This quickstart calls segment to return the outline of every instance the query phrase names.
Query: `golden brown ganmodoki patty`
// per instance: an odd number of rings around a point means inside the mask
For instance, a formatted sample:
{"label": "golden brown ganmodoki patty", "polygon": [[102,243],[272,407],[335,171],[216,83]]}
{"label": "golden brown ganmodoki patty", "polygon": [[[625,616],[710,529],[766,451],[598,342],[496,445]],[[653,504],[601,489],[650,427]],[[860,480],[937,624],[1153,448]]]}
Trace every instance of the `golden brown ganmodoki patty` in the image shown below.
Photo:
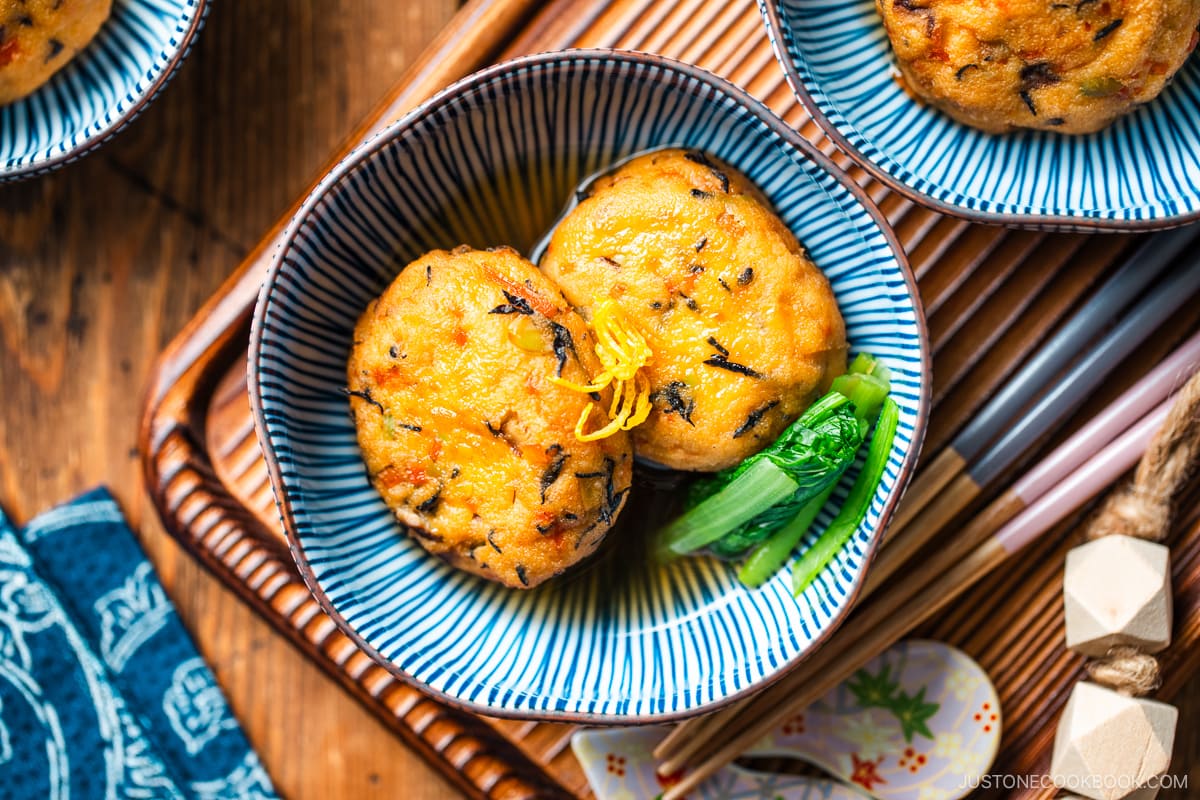
{"label": "golden brown ganmodoki patty", "polygon": [[1005,0],[876,0],[906,83],[913,92],[961,122],[993,133],[1022,128],[1047,129],[1070,134],[1098,131],[1135,106],[1155,98],[1195,47],[1200,19],[1200,0]]}
{"label": "golden brown ganmodoki patty", "polygon": [[373,485],[422,546],[458,567],[513,587],[533,587],[593,553],[620,511],[631,482],[632,452],[626,432],[593,443],[578,442],[573,430],[590,397],[551,383],[551,375],[582,383],[601,370],[590,331],[549,280],[510,248],[481,252],[461,246],[452,252],[434,251],[411,263],[365,312],[356,327],[347,375],[359,442]]}
{"label": "golden brown ganmodoki patty", "polygon": [[828,281],[745,177],[699,153],[668,149],[639,157],[598,182],[591,195],[559,223],[540,266],[587,319],[593,303],[610,296],[635,323],[654,352],[647,367],[654,409],[646,422],[632,430],[637,456],[677,469],[707,471],[733,466],[771,442],[845,368],[846,330]]}
{"label": "golden brown ganmodoki patty", "polygon": [[0,0],[0,105],[9,103],[28,95],[46,82],[94,37],[111,10],[111,0]]}

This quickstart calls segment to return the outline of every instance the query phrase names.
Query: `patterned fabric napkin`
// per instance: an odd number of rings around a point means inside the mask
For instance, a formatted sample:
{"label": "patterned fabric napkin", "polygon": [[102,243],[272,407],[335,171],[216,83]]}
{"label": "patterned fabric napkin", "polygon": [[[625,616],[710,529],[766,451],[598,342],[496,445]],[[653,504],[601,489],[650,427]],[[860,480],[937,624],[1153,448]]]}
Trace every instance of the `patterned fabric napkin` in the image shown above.
{"label": "patterned fabric napkin", "polygon": [[208,669],[195,648],[112,497],[101,488],[42,515],[18,532],[0,512],[0,796],[17,800],[116,798],[196,798],[200,800],[274,800],[275,791]]}

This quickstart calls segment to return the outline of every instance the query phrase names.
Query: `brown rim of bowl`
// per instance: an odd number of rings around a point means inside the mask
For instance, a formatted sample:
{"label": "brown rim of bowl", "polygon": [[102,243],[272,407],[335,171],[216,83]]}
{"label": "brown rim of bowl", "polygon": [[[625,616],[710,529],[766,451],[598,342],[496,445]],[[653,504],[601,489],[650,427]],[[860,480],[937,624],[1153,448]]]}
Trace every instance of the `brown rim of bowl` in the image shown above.
{"label": "brown rim of bowl", "polygon": [[174,53],[168,60],[161,73],[143,93],[141,98],[123,113],[104,128],[68,150],[53,157],[14,169],[6,170],[0,167],[0,183],[13,182],[39,176],[63,167],[87,155],[107,143],[134,121],[157,97],[173,77],[185,58],[190,54],[197,33],[203,25],[211,6],[209,0],[195,0],[196,11],[189,26],[181,35]]}
{"label": "brown rim of bowl", "polygon": [[[375,136],[329,172],[293,217],[279,242],[259,295],[252,321],[248,359],[248,387],[255,428],[293,559],[309,591],[336,626],[388,673],[450,707],[478,715],[512,719],[604,725],[644,725],[677,721],[714,711],[769,686],[788,674],[840,627],[858,595],[888,523],[912,475],[923,444],[931,399],[928,333],[922,302],[903,248],[883,216],[863,190],[813,145],[805,141],[762,103],[732,83],[701,68],[658,55],[616,49],[574,49],[518,57],[478,71],[448,86]],[[429,686],[385,657],[363,639],[333,605],[319,585],[304,554],[297,532],[290,497],[283,487],[280,464],[267,433],[259,380],[262,336],[266,307],[285,254],[297,235],[301,223],[325,194],[408,127],[430,116],[440,104],[514,69],[564,60],[578,59],[647,64],[698,80],[734,99],[784,140],[846,188],[875,221],[897,261],[912,301],[919,335],[921,387],[911,449],[901,466],[894,490],[886,502],[876,532],[863,555],[862,568],[851,585],[846,602],[804,652],[791,659],[770,676],[714,702],[683,711],[651,715],[616,715],[585,712],[519,711],[465,701]]]}
{"label": "brown rim of bowl", "polygon": [[776,61],[783,69],[786,79],[794,94],[816,123],[835,145],[853,161],[888,188],[917,204],[943,214],[978,223],[1061,232],[1100,233],[1127,233],[1164,230],[1182,226],[1200,219],[1200,209],[1194,212],[1150,220],[1112,220],[1075,217],[1051,214],[1012,214],[977,211],[937,199],[899,180],[881,168],[850,142],[837,126],[830,121],[810,94],[783,42],[783,32],[786,26],[779,9],[779,0],[758,0]]}

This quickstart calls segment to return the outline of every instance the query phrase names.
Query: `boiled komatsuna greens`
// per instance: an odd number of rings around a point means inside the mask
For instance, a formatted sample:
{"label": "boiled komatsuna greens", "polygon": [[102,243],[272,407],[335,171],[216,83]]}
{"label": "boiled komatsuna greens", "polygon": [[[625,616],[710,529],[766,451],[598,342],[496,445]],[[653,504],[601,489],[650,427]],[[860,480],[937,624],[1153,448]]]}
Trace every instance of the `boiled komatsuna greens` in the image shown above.
{"label": "boiled komatsuna greens", "polygon": [[754,548],[740,577],[749,586],[759,585],[781,566],[829,498],[837,482],[853,461],[891,388],[887,369],[871,356],[860,353],[846,374],[836,379],[830,392],[817,401],[769,447],[736,466],[695,482],[690,489],[685,513],[662,531],[662,543],[667,553],[678,555],[705,549],[722,558],[734,559]]}

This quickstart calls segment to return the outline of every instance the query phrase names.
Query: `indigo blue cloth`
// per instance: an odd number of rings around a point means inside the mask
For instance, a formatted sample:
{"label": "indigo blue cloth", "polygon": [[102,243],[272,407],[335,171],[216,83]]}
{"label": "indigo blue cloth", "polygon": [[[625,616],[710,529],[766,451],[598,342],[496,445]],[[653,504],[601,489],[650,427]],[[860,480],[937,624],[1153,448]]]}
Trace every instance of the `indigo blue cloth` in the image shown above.
{"label": "indigo blue cloth", "polygon": [[18,532],[0,512],[0,797],[24,800],[115,798],[196,798],[200,800],[273,800],[276,795],[267,776],[232,715],[213,676],[197,652],[112,497],[101,488],[42,515]]}

